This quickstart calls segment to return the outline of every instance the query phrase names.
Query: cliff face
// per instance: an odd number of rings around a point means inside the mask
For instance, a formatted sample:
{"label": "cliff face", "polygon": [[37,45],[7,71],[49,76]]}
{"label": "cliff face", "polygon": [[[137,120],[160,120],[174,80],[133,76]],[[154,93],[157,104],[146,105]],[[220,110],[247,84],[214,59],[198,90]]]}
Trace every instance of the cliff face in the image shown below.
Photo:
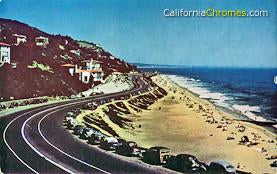
{"label": "cliff face", "polygon": [[[22,23],[16,21],[0,18],[0,42],[4,42],[11,45],[11,63],[16,63],[16,68],[12,68],[12,65],[6,64],[0,68],[0,98],[6,98],[13,97],[17,99],[22,98],[27,98],[37,96],[71,95],[87,89],[93,84],[84,84],[79,81],[77,76],[70,76],[67,68],[60,66],[67,63],[74,64],[79,64],[84,60],[93,59],[99,61],[106,77],[113,72],[124,72],[136,71],[135,67],[111,55],[111,54],[95,44],[83,41],[77,41],[68,36],[55,35],[51,35]],[[41,36],[48,38],[49,43],[46,47],[40,46],[36,46],[35,38]],[[27,37],[27,42],[16,45],[16,38],[13,34],[23,35]]]}

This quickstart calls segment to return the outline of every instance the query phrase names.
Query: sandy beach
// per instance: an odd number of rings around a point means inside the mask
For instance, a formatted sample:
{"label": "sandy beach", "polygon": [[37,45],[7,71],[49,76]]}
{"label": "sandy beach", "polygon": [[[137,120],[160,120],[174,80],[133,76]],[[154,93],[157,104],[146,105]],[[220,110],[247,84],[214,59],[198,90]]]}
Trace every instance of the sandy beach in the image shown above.
{"label": "sandy beach", "polygon": [[[273,133],[259,126],[250,123],[235,121],[235,117],[231,114],[221,110],[207,100],[198,97],[189,91],[181,87],[174,83],[164,75],[158,75],[151,78],[153,81],[165,90],[168,94],[151,105],[146,109],[136,110],[125,100],[120,101],[125,105],[126,113],[121,112],[119,116],[129,120],[122,125],[117,124],[108,117],[105,111],[107,104],[98,108],[95,111],[85,110],[77,118],[78,121],[84,123],[84,117],[87,116],[93,117],[104,122],[120,137],[130,141],[135,141],[139,145],[147,148],[159,145],[171,148],[173,154],[186,153],[193,154],[199,159],[205,162],[209,162],[219,159],[223,159],[231,162],[237,169],[257,174],[266,173],[277,173],[276,169],[269,166],[274,160],[266,159],[272,157],[276,157],[276,134]],[[247,139],[243,142],[240,142],[243,135]],[[102,130],[105,134],[110,134],[107,130]],[[99,129],[103,128],[93,125]]]}

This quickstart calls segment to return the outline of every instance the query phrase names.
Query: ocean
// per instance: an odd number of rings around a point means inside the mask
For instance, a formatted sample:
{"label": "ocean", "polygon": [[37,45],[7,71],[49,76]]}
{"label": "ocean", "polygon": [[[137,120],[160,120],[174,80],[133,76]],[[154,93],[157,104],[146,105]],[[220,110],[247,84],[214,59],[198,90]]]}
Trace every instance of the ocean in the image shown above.
{"label": "ocean", "polygon": [[238,113],[249,118],[250,119],[258,121],[277,121],[277,86],[274,82],[274,76],[277,76],[277,69],[238,68],[171,68],[140,68],[144,71],[157,71],[168,76],[171,80],[184,87],[196,94],[201,98],[208,99],[216,105]]}

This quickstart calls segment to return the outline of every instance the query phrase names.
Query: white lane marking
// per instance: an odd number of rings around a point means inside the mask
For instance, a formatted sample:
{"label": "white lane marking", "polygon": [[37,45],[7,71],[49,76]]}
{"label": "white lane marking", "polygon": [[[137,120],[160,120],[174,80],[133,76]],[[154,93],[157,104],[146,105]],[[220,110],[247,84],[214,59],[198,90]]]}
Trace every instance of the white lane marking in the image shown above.
{"label": "white lane marking", "polygon": [[[39,173],[37,171],[32,168],[19,157],[13,150],[9,145],[6,140],[5,135],[8,128],[14,121],[23,116],[31,112],[33,112],[32,111],[28,111],[30,112],[25,113],[14,119],[8,124],[4,131],[3,136],[5,143],[7,146],[21,163],[22,163],[31,170],[35,173]],[[25,121],[21,129],[21,133],[24,140],[33,150],[41,156],[43,157],[47,160],[50,160],[49,162],[51,162],[51,161],[50,159],[46,158],[45,157],[45,156],[36,149],[34,147],[30,142],[28,142],[27,138],[25,136],[24,132],[24,128],[28,120],[39,114],[35,114],[27,120]],[[39,112],[41,113],[45,112],[49,110],[64,106],[78,104],[76,103],[81,103],[86,102],[92,100],[90,99],[82,101],[66,104],[67,105],[62,105],[52,108],[42,111],[44,112]],[[107,97],[111,97],[120,95],[121,94],[116,94],[112,95],[113,94],[101,97],[97,97],[93,99],[103,99]],[[134,91],[138,91],[142,88],[141,84],[140,86],[137,90],[133,90],[134,93]],[[58,164],[53,161],[52,162],[54,163],[60,167],[64,168],[64,167]],[[122,92],[121,95],[126,93],[128,92]],[[34,110],[33,111],[37,110],[42,109],[40,108]],[[67,170],[66,168],[65,170]]]}
{"label": "white lane marking", "polygon": [[55,109],[59,108],[64,106],[71,105],[84,102],[91,101],[89,100],[83,100],[85,101],[81,101],[67,104],[58,106],[44,110],[33,115],[26,120],[25,121],[22,126],[21,129],[21,134],[24,140],[27,144],[28,145],[32,148],[32,150],[49,162],[61,169],[71,174],[74,174],[74,172],[68,169],[61,165],[62,164],[57,163],[49,158],[47,157],[43,154],[30,143],[27,139],[24,132],[25,127],[28,121],[31,120],[31,119],[39,114]]}
{"label": "white lane marking", "polygon": [[[12,123],[16,121],[18,119],[30,113],[41,109],[42,108],[38,108],[36,109],[35,109],[31,111],[25,112],[27,113],[22,114],[15,118],[11,121],[9,123],[5,128],[3,134],[3,138],[4,142],[8,148],[19,161],[25,166],[33,172],[37,174],[40,173],[34,169],[30,166],[23,160],[19,157],[9,144],[6,138],[6,134],[8,129]],[[91,100],[85,100],[83,101],[72,103],[67,104],[67,105],[80,103],[82,102],[86,102]],[[21,135],[22,133],[22,128],[21,130]],[[24,138],[23,136],[24,141],[26,142]],[[29,145],[28,142],[27,144]],[[64,106],[63,104],[62,106]],[[50,109],[52,109],[51,107]],[[49,110],[48,108],[47,110]]]}
{"label": "white lane marking", "polygon": [[[74,174],[74,172],[66,168],[60,164],[54,161],[47,157],[32,145],[27,139],[25,135],[24,130],[29,120],[30,120],[36,116],[38,115],[46,112],[49,111],[63,107],[86,102],[91,101],[91,99],[87,99],[89,100],[80,101],[57,106],[55,107],[44,110],[33,115],[26,120],[25,121],[22,126],[21,129],[21,134],[24,140],[32,149],[35,152],[46,160],[53,164],[54,165],[65,171],[69,173]],[[99,99],[101,98],[103,97],[99,97]]]}
{"label": "white lane marking", "polygon": [[[18,156],[8,143],[6,137],[6,133],[10,125],[19,118],[30,113],[31,112],[32,112],[32,111],[30,111],[25,113],[20,115],[12,120],[5,128],[3,134],[3,138],[4,142],[8,148],[19,161],[33,172],[37,174],[39,173],[34,169],[31,167]],[[39,109],[35,109],[37,110]],[[34,110],[35,111],[34,109],[33,112]]]}
{"label": "white lane marking", "polygon": [[100,171],[107,174],[112,174],[102,169],[92,165],[75,157],[63,151],[54,145],[49,141],[47,139],[43,134],[41,130],[41,124],[44,119],[50,115],[61,110],[65,109],[66,108],[61,108],[61,109],[54,111],[50,113],[49,113],[42,118],[39,122],[38,125],[38,129],[39,133],[44,140],[51,146],[63,154],[75,160],[92,168]]}

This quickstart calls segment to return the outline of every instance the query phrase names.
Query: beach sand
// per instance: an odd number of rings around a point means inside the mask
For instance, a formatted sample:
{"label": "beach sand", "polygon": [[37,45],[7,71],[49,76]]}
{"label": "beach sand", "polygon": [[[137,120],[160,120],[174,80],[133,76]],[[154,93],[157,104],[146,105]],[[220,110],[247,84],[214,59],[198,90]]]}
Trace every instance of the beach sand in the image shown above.
{"label": "beach sand", "polygon": [[[277,173],[276,169],[269,166],[275,160],[267,160],[266,158],[272,156],[277,155],[276,147],[276,134],[272,133],[265,129],[256,125],[249,123],[234,121],[234,116],[217,108],[207,100],[201,99],[194,94],[174,83],[164,75],[152,76],[153,81],[167,91],[168,95],[157,101],[147,110],[140,112],[133,111],[125,117],[132,119],[132,128],[122,128],[110,121],[100,109],[98,115],[121,137],[127,140],[137,142],[139,146],[148,148],[154,146],[165,146],[171,148],[173,154],[186,153],[193,154],[200,160],[206,162],[210,162],[214,160],[223,159],[232,163],[237,169],[257,174],[268,173]],[[248,145],[251,143],[239,144],[242,136],[247,136],[251,142],[257,145]],[[226,140],[228,136],[231,140]]]}

